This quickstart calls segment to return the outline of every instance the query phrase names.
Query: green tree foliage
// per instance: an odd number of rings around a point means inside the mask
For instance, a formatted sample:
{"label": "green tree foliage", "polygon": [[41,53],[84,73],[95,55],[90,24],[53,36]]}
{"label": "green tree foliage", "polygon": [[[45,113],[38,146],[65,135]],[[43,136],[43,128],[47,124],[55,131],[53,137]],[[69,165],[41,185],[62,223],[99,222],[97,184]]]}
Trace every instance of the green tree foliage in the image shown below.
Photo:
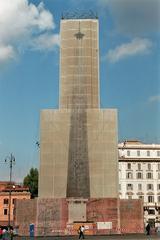
{"label": "green tree foliage", "polygon": [[30,187],[29,188],[29,189],[31,193],[31,198],[34,198],[38,196],[38,172],[37,168],[31,168],[29,174],[24,178],[23,182],[24,186]]}

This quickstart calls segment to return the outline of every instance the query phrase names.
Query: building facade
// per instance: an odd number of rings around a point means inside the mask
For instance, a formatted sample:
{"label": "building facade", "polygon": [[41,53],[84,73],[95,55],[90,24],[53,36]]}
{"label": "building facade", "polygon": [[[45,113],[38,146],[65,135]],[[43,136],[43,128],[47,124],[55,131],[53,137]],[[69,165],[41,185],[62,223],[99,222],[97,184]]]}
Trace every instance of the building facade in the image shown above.
{"label": "building facade", "polygon": [[154,227],[160,225],[160,144],[145,144],[139,141],[126,141],[118,144],[119,154],[119,195],[121,199],[142,199],[144,204],[144,223],[150,222]]}
{"label": "building facade", "polygon": [[29,188],[27,187],[23,187],[18,185],[13,182],[12,181],[11,186],[9,182],[0,182],[0,226],[8,226],[9,222],[9,207],[10,209],[10,223],[12,226],[13,222],[14,210],[15,202],[18,198],[18,200],[23,200],[30,199],[31,193],[30,195]]}

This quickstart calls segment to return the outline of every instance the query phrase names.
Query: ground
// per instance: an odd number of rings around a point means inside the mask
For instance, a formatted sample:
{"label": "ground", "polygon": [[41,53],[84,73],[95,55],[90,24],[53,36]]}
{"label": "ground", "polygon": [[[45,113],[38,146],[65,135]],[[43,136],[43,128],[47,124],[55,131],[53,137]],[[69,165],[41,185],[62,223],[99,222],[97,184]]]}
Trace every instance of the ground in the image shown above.
{"label": "ground", "polygon": [[[145,240],[160,239],[160,236],[154,235],[147,236],[143,234],[130,234],[126,235],[116,235],[98,236],[85,236],[85,239],[88,240]],[[56,237],[37,237],[33,238],[25,237],[16,237],[15,240],[47,240],[78,240],[78,236],[68,236],[62,237],[58,236]]]}

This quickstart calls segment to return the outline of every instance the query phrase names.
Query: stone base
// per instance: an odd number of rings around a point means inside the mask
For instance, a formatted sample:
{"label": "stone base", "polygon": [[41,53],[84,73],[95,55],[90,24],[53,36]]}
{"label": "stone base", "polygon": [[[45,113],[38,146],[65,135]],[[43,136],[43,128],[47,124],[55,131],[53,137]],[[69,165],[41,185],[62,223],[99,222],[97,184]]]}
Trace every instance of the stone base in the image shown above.
{"label": "stone base", "polygon": [[141,200],[122,200],[114,198],[103,198],[81,199],[67,199],[63,198],[59,199],[43,198],[37,198],[39,199],[20,201],[22,200],[16,200],[15,211],[15,218],[14,225],[19,227],[19,235],[25,236],[29,235],[29,225],[34,223],[35,227],[35,236],[44,236],[67,235],[77,235],[78,229],[80,225],[84,225],[86,230],[85,231],[85,235],[117,234],[124,233],[144,233],[143,218],[143,206]]}

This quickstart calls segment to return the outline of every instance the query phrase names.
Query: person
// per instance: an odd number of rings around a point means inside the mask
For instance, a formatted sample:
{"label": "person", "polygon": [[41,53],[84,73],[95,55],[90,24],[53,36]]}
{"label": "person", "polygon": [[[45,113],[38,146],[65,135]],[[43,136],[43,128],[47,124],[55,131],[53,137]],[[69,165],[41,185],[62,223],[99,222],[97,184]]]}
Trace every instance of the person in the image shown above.
{"label": "person", "polygon": [[160,236],[160,226],[158,226],[156,231],[158,236]]}
{"label": "person", "polygon": [[0,239],[2,239],[2,228],[0,226]]}
{"label": "person", "polygon": [[85,227],[83,225],[79,227],[79,239],[82,237],[84,240],[84,235]]}
{"label": "person", "polygon": [[10,230],[10,240],[13,240],[14,233],[12,227]]}
{"label": "person", "polygon": [[147,235],[150,235],[150,227],[149,222],[146,227]]}
{"label": "person", "polygon": [[2,231],[2,239],[5,240],[6,240],[7,236],[6,238],[7,232],[8,231],[4,228]]}

